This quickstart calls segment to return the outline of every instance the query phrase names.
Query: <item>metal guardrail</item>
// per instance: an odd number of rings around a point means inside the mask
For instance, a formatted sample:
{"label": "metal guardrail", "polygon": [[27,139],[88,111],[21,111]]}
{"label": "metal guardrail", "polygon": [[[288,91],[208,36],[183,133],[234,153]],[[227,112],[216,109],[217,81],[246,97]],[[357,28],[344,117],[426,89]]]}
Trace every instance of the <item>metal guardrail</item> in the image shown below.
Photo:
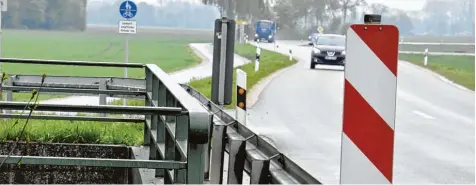
{"label": "metal guardrail", "polygon": [[428,55],[433,56],[475,56],[474,50],[475,44],[473,43],[453,43],[421,42],[399,42],[400,48],[399,54],[418,54],[425,55],[425,49],[429,49]]}
{"label": "metal guardrail", "polygon": [[444,43],[428,42],[399,42],[400,45],[429,45],[446,46],[475,46],[475,43]]}
{"label": "metal guardrail", "polygon": [[[144,115],[146,119],[81,116],[33,115],[29,119],[106,121],[115,122],[119,121],[136,122],[144,122],[144,145],[150,146],[149,160],[119,159],[80,158],[62,157],[26,156],[12,156],[0,155],[1,160],[8,164],[16,164],[20,159],[22,164],[45,165],[69,165],[111,167],[142,168],[155,169],[156,177],[163,177],[165,183],[200,184],[204,183],[204,168],[206,151],[204,149],[208,142],[209,136],[209,126],[211,115],[197,100],[192,97],[163,71],[155,65],[95,62],[41,60],[2,58],[0,63],[41,64],[110,67],[122,67],[145,68],[145,89],[139,87],[133,92],[123,90],[132,85],[126,83],[137,84],[140,79],[131,80],[127,79],[120,80],[122,90],[97,90],[103,86],[95,85],[98,81],[103,82],[107,79],[114,79],[97,77],[92,78],[78,77],[46,77],[45,87],[42,87],[42,91],[55,92],[76,92],[98,94],[98,93],[113,94],[141,95],[146,97],[146,106],[141,107],[131,106],[117,106],[101,105],[93,106],[46,104],[38,104],[35,109],[39,111],[50,111],[137,114]],[[30,91],[37,88],[42,79],[35,75],[13,76],[13,81],[8,81],[2,90],[8,90],[7,97],[11,99],[12,91]],[[1,101],[0,109],[13,110],[21,110],[28,105],[32,107],[33,103],[21,102],[9,102]],[[24,115],[9,114],[0,114],[0,118],[28,118]],[[70,86],[60,87],[65,84]]]}
{"label": "metal guardrail", "polygon": [[279,151],[269,143],[233,118],[199,92],[187,85],[182,84],[182,87],[205,106],[214,116],[211,126],[212,133],[211,140],[211,161],[210,184],[222,184],[224,173],[223,175],[225,151],[229,154],[228,175],[227,173],[228,184],[243,184],[243,172],[250,174],[250,184],[321,184],[320,182]]}
{"label": "metal guardrail", "polygon": [[[475,56],[475,53],[465,53],[447,52],[428,52],[427,54],[430,56]],[[424,55],[425,53],[426,52],[410,51],[399,51],[400,54],[417,54]]]}

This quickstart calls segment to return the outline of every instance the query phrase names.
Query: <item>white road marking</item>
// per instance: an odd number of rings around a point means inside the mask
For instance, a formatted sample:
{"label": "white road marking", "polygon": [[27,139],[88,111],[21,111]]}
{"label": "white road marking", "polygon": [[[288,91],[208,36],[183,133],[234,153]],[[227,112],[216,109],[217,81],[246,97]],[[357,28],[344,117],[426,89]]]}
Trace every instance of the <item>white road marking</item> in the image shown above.
{"label": "white road marking", "polygon": [[414,109],[413,113],[420,116],[425,118],[426,119],[433,119],[431,120],[435,119],[435,118],[429,115],[419,111],[415,110]]}

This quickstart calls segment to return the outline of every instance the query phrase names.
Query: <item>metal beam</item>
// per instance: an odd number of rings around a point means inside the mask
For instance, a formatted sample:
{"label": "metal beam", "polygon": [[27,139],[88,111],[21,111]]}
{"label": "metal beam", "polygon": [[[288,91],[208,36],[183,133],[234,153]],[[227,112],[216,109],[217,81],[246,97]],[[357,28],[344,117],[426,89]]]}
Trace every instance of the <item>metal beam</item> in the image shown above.
{"label": "metal beam", "polygon": [[[38,104],[35,110],[38,111],[49,111],[72,112],[84,112],[103,113],[126,114],[155,115],[153,114],[168,115],[179,115],[187,113],[180,108],[174,107],[149,107],[127,106],[122,106],[100,105],[75,105],[53,104]],[[0,109],[15,110],[23,110],[27,106],[34,106],[34,103],[18,102],[6,102],[2,101],[0,104]]]}
{"label": "metal beam", "polygon": [[253,136],[255,139],[247,140],[247,145],[254,146],[250,148],[256,148],[263,156],[272,157],[270,156],[280,155],[279,160],[276,159],[270,160],[270,172],[272,181],[275,182],[287,184],[292,184],[295,182],[302,184],[321,184],[319,181],[291,160],[285,156],[280,154],[278,150],[260,136],[258,136],[248,128],[238,122],[232,117],[228,114],[223,111],[220,107],[209,100],[203,95],[199,92],[187,85],[181,84],[183,88],[204,105],[208,106],[210,112],[214,112],[216,117],[218,118],[221,123],[219,124],[223,124],[236,123],[232,126],[227,126],[225,130],[232,129],[227,132],[231,133],[235,132],[245,138],[249,138]]}
{"label": "metal beam", "polygon": [[[142,96],[146,95],[146,91],[137,91],[117,90],[108,90],[88,89],[64,88],[60,88],[42,87],[40,92],[47,92],[68,93],[76,93],[93,94],[97,94],[118,95],[131,95]],[[14,86],[3,86],[2,88],[5,90],[17,91],[22,92],[30,92],[34,90],[38,90],[40,88],[38,87],[34,87]]]}
{"label": "metal beam", "polygon": [[[108,87],[115,86],[121,86],[128,87],[141,88],[145,89],[145,79],[131,78],[106,77],[90,77],[68,76],[47,76],[44,80],[44,86],[61,87],[79,86],[81,85],[86,87],[98,89],[98,85],[101,80],[107,80],[108,89],[114,89]],[[15,86],[21,85],[30,86],[39,86],[42,79],[42,75],[27,75],[7,74],[13,81]]]}
{"label": "metal beam", "polygon": [[31,64],[37,64],[58,65],[63,65],[84,66],[88,66],[109,67],[117,67],[138,68],[144,68],[145,66],[144,64],[136,63],[128,63],[106,62],[101,62],[79,61],[71,61],[57,60],[35,59],[30,59],[10,58],[0,58],[0,63],[10,63]]}
{"label": "metal beam", "polygon": [[[124,159],[116,159],[94,158],[86,158],[64,157],[54,157],[32,156],[9,156],[5,162],[7,164],[15,164],[21,161],[21,164],[40,165],[48,165],[71,166],[80,166],[103,167],[112,167],[135,168],[164,169],[182,169],[186,168],[186,162],[173,161],[155,160],[146,160]],[[5,155],[0,155],[0,161],[3,161],[7,156]]]}
{"label": "metal beam", "polygon": [[97,117],[77,116],[64,116],[44,115],[33,115],[29,116],[24,114],[25,115],[15,114],[0,114],[0,118],[11,118],[26,119],[30,117],[29,119],[50,120],[71,120],[86,121],[90,121],[111,122],[133,122],[135,123],[140,122],[144,122],[144,119],[136,118],[124,118],[104,117]]}
{"label": "metal beam", "polygon": [[189,144],[204,144],[208,142],[209,138],[208,139],[209,125],[211,117],[209,112],[193,97],[182,88],[175,80],[156,65],[152,64],[147,64],[147,69],[152,73],[159,79],[161,83],[167,90],[176,99],[178,104],[182,106],[183,108],[189,112],[189,117],[190,121],[189,126]]}

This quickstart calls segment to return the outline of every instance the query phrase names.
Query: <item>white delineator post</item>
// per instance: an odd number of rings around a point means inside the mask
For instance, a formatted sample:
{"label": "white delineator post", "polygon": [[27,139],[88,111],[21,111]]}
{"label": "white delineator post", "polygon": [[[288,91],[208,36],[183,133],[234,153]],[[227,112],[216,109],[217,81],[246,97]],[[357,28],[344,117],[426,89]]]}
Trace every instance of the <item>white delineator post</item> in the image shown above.
{"label": "white delineator post", "polygon": [[340,184],[391,184],[393,176],[394,135],[396,102],[399,33],[398,28],[392,25],[380,25],[358,24],[350,26],[347,32],[346,50],[348,63],[346,61],[345,74],[343,120]]}
{"label": "white delineator post", "polygon": [[293,50],[289,49],[289,60],[292,61],[293,60],[292,51]]}
{"label": "white delineator post", "polygon": [[247,78],[247,73],[240,69],[237,69],[236,78],[237,89],[236,90],[237,95],[236,98],[237,98],[236,103],[236,120],[240,123],[244,125],[246,125],[246,115],[247,109],[246,104],[247,98],[246,100]]}
{"label": "white delineator post", "polygon": [[426,66],[428,62],[428,48],[425,49],[424,58],[424,65]]}
{"label": "white delineator post", "polygon": [[256,55],[255,66],[255,72],[257,72],[259,70],[260,60],[261,49],[259,45],[259,43],[258,43],[256,51]]}

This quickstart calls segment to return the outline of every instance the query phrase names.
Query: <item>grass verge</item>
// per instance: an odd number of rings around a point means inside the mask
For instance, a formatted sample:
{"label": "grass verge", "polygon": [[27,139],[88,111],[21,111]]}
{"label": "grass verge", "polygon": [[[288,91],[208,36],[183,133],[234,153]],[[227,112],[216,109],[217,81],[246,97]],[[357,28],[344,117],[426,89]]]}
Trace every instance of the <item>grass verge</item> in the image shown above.
{"label": "grass verge", "polygon": [[[261,57],[260,65],[260,69],[258,72],[254,72],[254,62],[235,68],[244,70],[247,74],[248,79],[247,80],[248,89],[251,89],[262,79],[281,69],[285,68],[294,64],[298,61],[294,60],[289,62],[289,57],[278,53],[266,50],[262,50]],[[211,77],[200,79],[189,82],[189,85],[196,89],[210,99],[211,93]],[[240,44],[235,46],[235,53],[241,56],[250,60],[255,60],[256,48],[255,46],[248,44]],[[130,106],[141,106],[145,105],[145,100],[128,100],[127,103]],[[233,90],[232,104],[225,107],[227,108],[234,108],[236,103],[236,89]],[[122,105],[124,101],[120,100],[111,102],[114,105]],[[236,69],[233,76],[233,83],[236,84]]]}
{"label": "grass verge", "polygon": [[439,74],[456,83],[474,91],[475,89],[475,56],[428,56],[428,65],[424,67],[424,55],[408,54],[400,54],[399,58],[402,60],[407,61],[412,63],[429,69]]}
{"label": "grass verge", "polygon": [[[143,124],[131,123],[104,123],[98,122],[76,121],[40,120],[30,120],[20,140],[41,142],[64,143],[80,143],[103,144],[124,144],[132,146],[143,145]],[[0,126],[0,137],[1,141],[14,140],[19,136],[26,120],[20,120],[18,124],[14,125],[15,120],[11,119],[2,119]]]}
{"label": "grass verge", "polygon": [[[294,64],[298,61],[294,60],[289,62],[289,57],[278,53],[266,50],[262,50],[261,54],[260,65],[260,70],[257,72],[254,71],[254,63],[252,62],[242,66],[235,68],[236,69],[241,69],[247,73],[247,89],[251,89],[261,80],[267,77],[273,73],[281,69],[285,68]],[[211,77],[209,77],[189,82],[189,85],[194,88],[200,92],[208,98],[212,97],[211,96]],[[255,61],[256,47],[249,44],[240,44],[235,46],[235,53],[239,55],[252,61]],[[237,89],[233,88],[232,104],[225,107],[227,108],[234,108],[236,104],[236,90]],[[236,70],[234,70],[233,80],[233,84],[236,84]]]}

